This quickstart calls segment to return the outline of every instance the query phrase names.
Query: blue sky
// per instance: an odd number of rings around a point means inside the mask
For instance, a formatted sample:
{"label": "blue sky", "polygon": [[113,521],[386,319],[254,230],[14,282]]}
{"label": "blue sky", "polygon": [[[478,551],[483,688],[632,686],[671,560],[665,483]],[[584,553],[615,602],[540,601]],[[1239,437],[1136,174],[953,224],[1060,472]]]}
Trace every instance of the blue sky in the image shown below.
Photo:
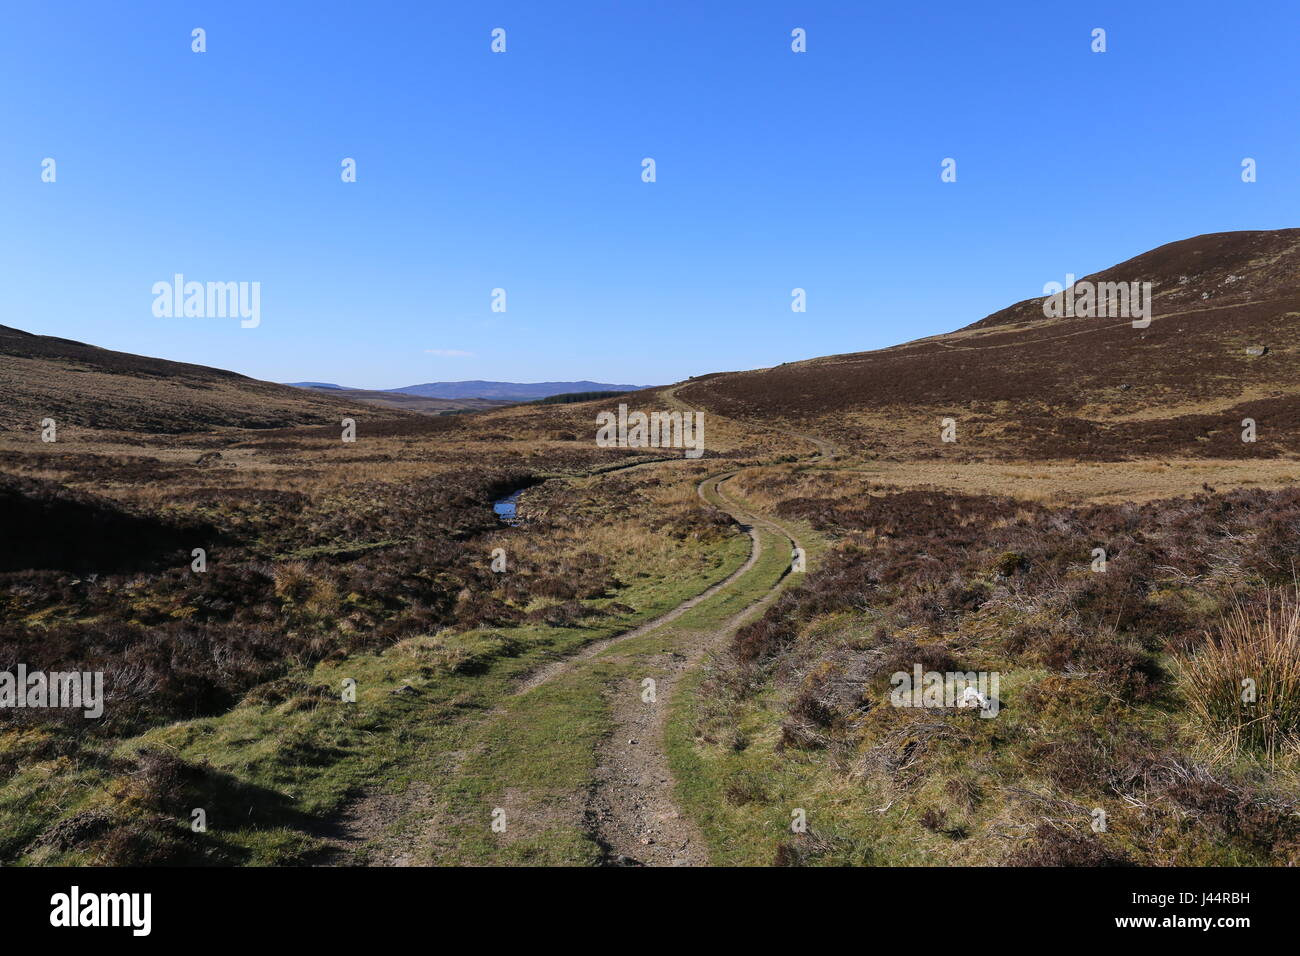
{"label": "blue sky", "polygon": [[[1163,243],[1206,232],[1294,226],[1300,150],[1294,46],[1299,16],[1285,4],[1007,2],[995,4],[737,3],[137,3],[8,4],[0,33],[4,136],[0,136],[0,323],[127,351],[223,367],[275,381],[318,380],[369,387],[476,378],[522,381],[580,379],[648,384],[820,355],[876,348],[962,326],[1065,277],[1105,267]],[[191,280],[261,282],[261,325],[251,330],[225,318],[155,318],[151,286],[178,273]],[[807,313],[790,311],[792,288],[807,289]],[[340,181],[342,158],[356,158],[357,183]],[[1242,158],[1258,161],[1258,182],[1241,182]],[[941,160],[957,159],[957,182],[940,182]],[[207,30],[207,53],[191,52],[192,28]],[[1094,27],[1107,30],[1107,53],[1090,52]],[[490,32],[506,29],[507,53],[492,54]],[[807,53],[790,51],[793,28],[807,30]],[[506,289],[507,313],[491,312],[491,290]],[[656,159],[657,182],[641,182],[642,158]],[[57,182],[41,182],[43,158],[56,159]]]}

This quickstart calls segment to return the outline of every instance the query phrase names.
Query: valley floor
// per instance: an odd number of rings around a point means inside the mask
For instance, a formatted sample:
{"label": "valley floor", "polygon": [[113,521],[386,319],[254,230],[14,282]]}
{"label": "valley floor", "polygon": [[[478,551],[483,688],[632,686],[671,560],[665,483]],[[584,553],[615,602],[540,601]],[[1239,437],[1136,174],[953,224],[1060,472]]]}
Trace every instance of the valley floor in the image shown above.
{"label": "valley floor", "polygon": [[[102,726],[15,719],[0,729],[0,856],[8,863],[771,865],[776,864],[1285,864],[1300,861],[1300,790],[1291,707],[1299,625],[1289,632],[1300,503],[1296,461],[1160,460],[1117,462],[875,459],[808,433],[712,416],[709,459],[604,452],[577,438],[592,415],[589,407],[500,411],[454,423],[377,423],[371,440],[343,446],[323,428],[156,439],[72,432],[60,448],[0,447],[7,501],[75,534],[91,523],[120,536],[80,565],[33,570],[11,563],[0,576],[5,649],[36,665],[103,669],[118,689]],[[914,669],[1000,676],[996,718],[961,709],[890,707],[891,676]],[[492,497],[521,486],[522,526],[506,529],[491,514]],[[1244,716],[1233,704],[1241,669],[1258,676],[1262,702]],[[189,563],[197,541],[207,548],[207,570]],[[1232,643],[1232,614],[1251,639]],[[792,570],[792,548],[802,549],[807,571]],[[657,399],[678,408],[673,388]]]}

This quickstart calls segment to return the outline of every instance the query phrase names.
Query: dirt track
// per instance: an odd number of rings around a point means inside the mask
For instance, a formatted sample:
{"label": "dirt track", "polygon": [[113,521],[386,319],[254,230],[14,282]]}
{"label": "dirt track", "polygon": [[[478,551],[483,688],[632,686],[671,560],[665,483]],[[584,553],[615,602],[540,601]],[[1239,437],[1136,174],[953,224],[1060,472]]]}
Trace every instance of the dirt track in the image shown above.
{"label": "dirt track", "polygon": [[[647,674],[656,681],[656,699],[652,704],[642,700],[640,682],[634,679],[612,689],[614,729],[600,749],[597,772],[584,817],[588,831],[604,851],[606,865],[707,865],[708,853],[694,825],[677,810],[672,794],[674,783],[668,765],[664,737],[666,719],[679,679],[698,664],[707,651],[722,644],[728,635],[761,612],[780,593],[779,583],[713,631],[692,633],[686,643],[647,662]],[[750,534],[754,546],[744,568],[710,591],[719,590],[758,560],[764,546],[753,525],[759,523],[784,536],[792,549],[798,543],[777,525],[742,511],[718,487],[735,473],[707,478],[698,488],[703,498],[705,486],[712,486],[716,497]]]}
{"label": "dirt track", "polygon": [[[685,641],[645,662],[657,685],[653,704],[642,700],[640,678],[607,689],[612,705],[613,730],[600,746],[595,777],[584,802],[582,825],[602,849],[604,865],[708,865],[708,853],[693,823],[679,812],[672,796],[674,785],[664,744],[665,721],[680,678],[697,665],[710,649],[721,646],[733,631],[757,616],[781,593],[781,580],[714,630],[686,633]],[[785,539],[787,550],[801,545],[789,531],[771,520],[747,512],[725,494],[721,486],[739,471],[709,476],[697,486],[697,493],[707,501],[711,489],[714,504],[731,515],[751,537],[751,550],[746,562],[729,576],[666,613],[631,630],[594,643],[568,657],[543,665],[524,678],[508,702],[584,665],[615,646],[649,634],[674,622],[688,611],[725,590],[754,567],[762,555],[764,545],[756,524]],[[333,863],[348,863],[346,848],[367,845],[371,864],[404,866],[413,863],[411,840],[392,836],[390,824],[417,806],[436,819],[426,787],[401,796],[374,794],[353,803],[335,824]],[[834,458],[837,450],[826,441],[796,434],[817,447],[821,459]],[[504,702],[485,719],[489,721],[506,717]],[[680,404],[673,390],[665,391],[667,400]]]}

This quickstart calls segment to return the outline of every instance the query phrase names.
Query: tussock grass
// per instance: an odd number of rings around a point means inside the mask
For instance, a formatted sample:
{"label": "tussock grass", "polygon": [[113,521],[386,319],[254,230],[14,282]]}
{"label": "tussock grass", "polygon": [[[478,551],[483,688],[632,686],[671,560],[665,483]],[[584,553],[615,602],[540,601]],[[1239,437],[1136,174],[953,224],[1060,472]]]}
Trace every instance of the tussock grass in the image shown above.
{"label": "tussock grass", "polygon": [[1300,742],[1300,602],[1294,589],[1269,588],[1262,603],[1247,605],[1238,601],[1224,615],[1217,630],[1208,634],[1206,643],[1195,653],[1178,658],[1183,690],[1193,716],[1215,732],[1223,734],[1226,749],[1262,751],[1272,762],[1281,751],[1294,750]]}

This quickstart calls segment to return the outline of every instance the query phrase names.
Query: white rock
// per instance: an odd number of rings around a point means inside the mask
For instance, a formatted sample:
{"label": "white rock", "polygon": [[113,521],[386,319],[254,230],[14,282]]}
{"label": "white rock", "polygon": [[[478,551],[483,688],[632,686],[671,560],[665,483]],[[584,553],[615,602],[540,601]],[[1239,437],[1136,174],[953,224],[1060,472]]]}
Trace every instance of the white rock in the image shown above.
{"label": "white rock", "polygon": [[967,686],[957,703],[957,707],[977,707],[981,709],[988,709],[988,699],[974,687]]}

